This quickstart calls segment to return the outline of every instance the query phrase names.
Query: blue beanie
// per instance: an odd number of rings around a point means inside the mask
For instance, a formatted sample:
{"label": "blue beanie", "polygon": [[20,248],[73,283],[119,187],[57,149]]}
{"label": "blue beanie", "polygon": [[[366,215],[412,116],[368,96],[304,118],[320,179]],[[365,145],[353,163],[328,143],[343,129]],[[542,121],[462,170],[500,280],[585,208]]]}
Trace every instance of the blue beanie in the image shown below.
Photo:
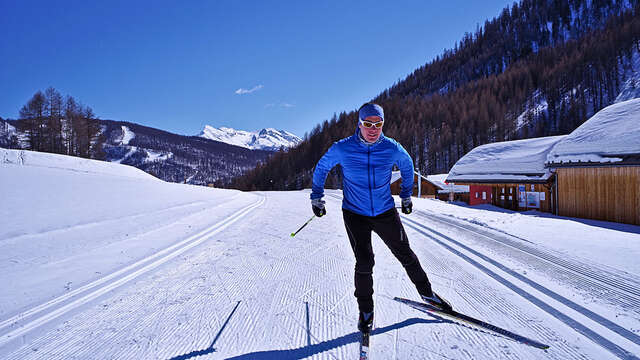
{"label": "blue beanie", "polygon": [[360,108],[359,113],[359,117],[362,121],[363,120],[370,116],[377,116],[381,118],[384,122],[384,115],[383,108],[380,106],[376,104],[372,103],[367,103]]}

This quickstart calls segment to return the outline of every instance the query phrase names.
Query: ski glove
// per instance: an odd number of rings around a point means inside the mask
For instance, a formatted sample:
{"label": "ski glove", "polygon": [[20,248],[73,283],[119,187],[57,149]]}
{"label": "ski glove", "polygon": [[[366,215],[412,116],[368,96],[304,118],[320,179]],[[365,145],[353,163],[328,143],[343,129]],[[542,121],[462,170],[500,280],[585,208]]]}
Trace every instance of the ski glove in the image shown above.
{"label": "ski glove", "polygon": [[401,199],[402,209],[402,213],[407,214],[411,214],[412,212],[412,201],[410,197],[406,197],[408,198],[403,198]]}
{"label": "ski glove", "polygon": [[325,201],[320,198],[311,199],[312,209],[314,213],[317,217],[321,217],[326,214],[325,203]]}

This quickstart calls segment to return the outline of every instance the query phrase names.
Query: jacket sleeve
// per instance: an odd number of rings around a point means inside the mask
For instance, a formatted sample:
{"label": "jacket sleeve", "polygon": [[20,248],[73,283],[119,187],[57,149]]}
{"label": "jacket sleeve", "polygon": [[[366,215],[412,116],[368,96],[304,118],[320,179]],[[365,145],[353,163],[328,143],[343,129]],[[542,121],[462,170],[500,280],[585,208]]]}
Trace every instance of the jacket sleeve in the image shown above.
{"label": "jacket sleeve", "polygon": [[400,196],[402,198],[407,198],[411,196],[413,192],[414,174],[414,170],[412,158],[402,146],[399,142],[397,145],[398,149],[396,159],[396,163],[399,168],[401,173],[402,181]]}
{"label": "jacket sleeve", "polygon": [[336,143],[334,143],[318,162],[313,173],[312,190],[310,197],[312,199],[321,198],[324,194],[324,186],[327,175],[332,168],[340,162],[340,152]]}

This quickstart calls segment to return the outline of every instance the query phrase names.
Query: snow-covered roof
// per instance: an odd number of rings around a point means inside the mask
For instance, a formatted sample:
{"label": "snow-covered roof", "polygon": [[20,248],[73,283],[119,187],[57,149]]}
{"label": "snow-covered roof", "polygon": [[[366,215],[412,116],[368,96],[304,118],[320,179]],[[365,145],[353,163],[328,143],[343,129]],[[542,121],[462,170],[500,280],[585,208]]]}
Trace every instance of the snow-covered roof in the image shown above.
{"label": "snow-covered roof", "polygon": [[447,193],[451,192],[458,193],[462,193],[469,192],[469,185],[456,185],[453,183],[447,183],[446,180],[449,174],[435,174],[433,175],[428,175],[426,178],[427,180],[439,188],[439,193]]}
{"label": "snow-covered roof", "polygon": [[[421,178],[433,184],[439,189],[438,192],[443,192],[447,193],[452,191],[456,193],[460,193],[469,192],[469,186],[465,185],[456,185],[452,183],[446,183],[446,179],[448,174],[437,174],[433,175],[428,175],[425,177],[424,175],[420,175]],[[393,171],[392,174],[390,183],[393,183],[401,178],[401,174],[400,171]],[[417,175],[419,174],[413,172]]]}
{"label": "snow-covered roof", "polygon": [[494,143],[478,146],[457,161],[447,177],[447,182],[482,182],[486,183],[495,182],[546,182],[552,175],[551,170],[544,167],[549,151],[566,136],[553,136]]}
{"label": "snow-covered roof", "polygon": [[434,174],[432,175],[428,175],[426,176],[426,180],[438,187],[438,188],[442,190],[447,188],[446,179],[447,175],[449,174]]}
{"label": "snow-covered roof", "polygon": [[553,147],[546,159],[547,165],[558,165],[572,163],[611,163],[620,162],[635,155],[636,161],[640,152],[640,99],[633,99],[611,105],[601,110]]}

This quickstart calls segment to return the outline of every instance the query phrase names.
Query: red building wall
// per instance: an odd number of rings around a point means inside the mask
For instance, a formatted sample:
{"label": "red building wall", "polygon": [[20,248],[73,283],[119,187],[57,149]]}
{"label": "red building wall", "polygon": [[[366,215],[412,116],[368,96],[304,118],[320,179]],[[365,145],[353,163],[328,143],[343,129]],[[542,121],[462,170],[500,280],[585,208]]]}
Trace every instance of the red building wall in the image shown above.
{"label": "red building wall", "polygon": [[470,185],[469,190],[469,204],[471,205],[488,204],[492,204],[492,186],[476,185]]}

